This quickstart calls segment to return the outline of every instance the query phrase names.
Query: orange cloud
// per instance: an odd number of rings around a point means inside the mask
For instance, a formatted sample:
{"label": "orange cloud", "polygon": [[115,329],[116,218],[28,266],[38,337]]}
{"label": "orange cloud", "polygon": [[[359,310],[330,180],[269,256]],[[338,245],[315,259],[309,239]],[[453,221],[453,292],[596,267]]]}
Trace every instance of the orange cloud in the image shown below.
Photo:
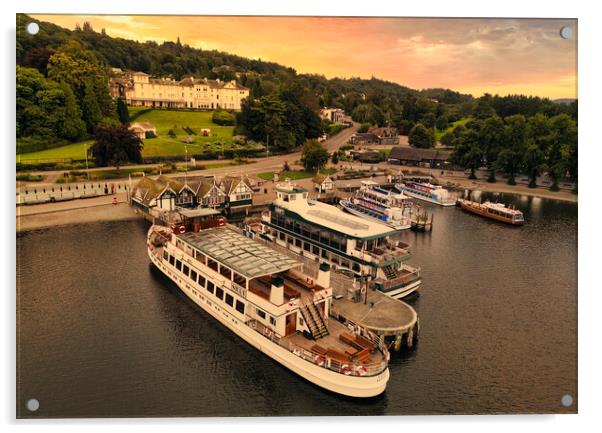
{"label": "orange cloud", "polygon": [[560,39],[559,31],[562,26],[571,26],[577,35],[577,20],[537,19],[464,19],[290,17],[115,16],[34,15],[35,18],[71,28],[88,20],[97,31],[104,27],[109,35],[142,41],[151,40],[160,42],[180,38],[182,42],[198,48],[219,50],[252,58],[259,58],[290,66],[303,73],[319,73],[329,77],[374,76],[414,88],[445,87],[478,95],[485,93],[521,93],[556,98],[577,96],[577,41]]}

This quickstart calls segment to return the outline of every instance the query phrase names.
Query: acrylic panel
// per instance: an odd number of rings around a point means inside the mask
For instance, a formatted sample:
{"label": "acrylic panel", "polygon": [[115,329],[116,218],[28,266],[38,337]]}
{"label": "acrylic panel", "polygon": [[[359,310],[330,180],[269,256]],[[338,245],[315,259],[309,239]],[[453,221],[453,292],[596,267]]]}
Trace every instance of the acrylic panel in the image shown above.
{"label": "acrylic panel", "polygon": [[577,20],[521,18],[403,18],[233,16],[16,15],[17,418],[165,417],[577,413]]}

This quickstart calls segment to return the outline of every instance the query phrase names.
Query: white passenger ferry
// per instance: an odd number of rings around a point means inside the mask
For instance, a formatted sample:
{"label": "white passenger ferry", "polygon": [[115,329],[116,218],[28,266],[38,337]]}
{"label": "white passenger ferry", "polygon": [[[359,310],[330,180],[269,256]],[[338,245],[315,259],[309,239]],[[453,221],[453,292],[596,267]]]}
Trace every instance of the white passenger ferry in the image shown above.
{"label": "white passenger ferry", "polygon": [[420,287],[422,281],[420,269],[405,262],[411,257],[408,245],[396,239],[397,231],[385,225],[347,213],[335,206],[308,199],[308,191],[290,182],[276,184],[276,198],[270,206],[268,211],[262,213],[263,236],[277,244],[306,259],[329,263],[336,271],[353,273],[357,278],[368,280],[370,287],[380,291],[396,299],[400,299],[413,293]]}
{"label": "white passenger ferry", "polygon": [[381,223],[397,230],[402,230],[411,228],[411,221],[409,217],[403,214],[412,206],[411,200],[402,193],[396,194],[381,188],[375,181],[362,181],[360,188],[356,195],[348,200],[341,200],[339,203],[343,209],[352,214]]}
{"label": "white passenger ferry", "polygon": [[330,266],[323,263],[315,280],[301,272],[301,263],[241,234],[236,228],[227,225],[209,228],[196,232],[178,227],[170,228],[154,225],[148,231],[147,245],[149,257],[154,265],[179,286],[188,298],[252,346],[312,383],[333,392],[352,397],[372,397],[380,394],[385,390],[389,377],[388,363],[389,353],[381,338],[348,320],[331,316],[332,290],[330,286]]}
{"label": "white passenger ferry", "polygon": [[457,198],[458,197],[441,186],[432,184],[427,182],[420,182],[406,181],[404,182],[395,184],[395,188],[401,192],[406,194],[411,197],[443,206],[455,206]]}

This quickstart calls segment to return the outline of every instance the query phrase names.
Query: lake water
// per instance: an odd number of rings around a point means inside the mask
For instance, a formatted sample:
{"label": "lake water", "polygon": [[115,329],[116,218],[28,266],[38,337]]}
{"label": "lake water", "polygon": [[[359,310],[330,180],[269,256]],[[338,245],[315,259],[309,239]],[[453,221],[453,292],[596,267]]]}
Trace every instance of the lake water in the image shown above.
{"label": "lake water", "polygon": [[[418,312],[421,323],[420,341],[413,350],[391,357],[391,377],[385,394],[365,402],[344,398],[319,389],[252,348],[185,298],[173,284],[150,266],[145,249],[146,222],[136,221],[85,224],[27,232],[17,236],[17,416],[25,417],[254,416],[285,415],[347,415],[481,413],[575,413],[577,401],[577,204],[536,198],[492,195],[523,210],[528,222],[524,227],[510,227],[451,208],[427,207],[435,214],[432,234],[406,232],[402,238],[412,245],[412,263],[422,268],[424,280],[420,295],[409,302]],[[31,414],[24,406],[29,398],[40,400],[39,410]],[[566,409],[560,402],[563,394],[573,395],[574,405]]]}

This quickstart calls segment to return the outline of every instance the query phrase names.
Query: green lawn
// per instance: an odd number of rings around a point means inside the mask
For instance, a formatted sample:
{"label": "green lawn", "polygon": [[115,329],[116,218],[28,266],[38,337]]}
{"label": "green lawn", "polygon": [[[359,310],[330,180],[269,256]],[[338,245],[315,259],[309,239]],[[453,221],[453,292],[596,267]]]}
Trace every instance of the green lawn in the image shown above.
{"label": "green lawn", "polygon": [[457,126],[462,125],[464,125],[469,122],[473,118],[464,118],[457,121],[450,123],[447,129],[440,131],[436,128],[435,129],[435,137],[437,141],[438,142],[439,142],[441,138],[445,133],[450,132]]}
{"label": "green lawn", "polygon": [[40,160],[60,160],[64,159],[79,160],[85,160],[85,154],[87,147],[91,146],[92,141],[87,141],[83,142],[75,143],[68,145],[30,153],[20,154],[16,155],[16,163]]}
{"label": "green lawn", "polygon": [[[154,125],[157,130],[157,138],[144,139],[143,157],[172,156],[185,156],[185,144],[180,140],[189,135],[183,128],[190,128],[197,135],[191,135],[193,143],[188,145],[188,155],[194,155],[209,152],[216,153],[242,147],[232,144],[233,126],[220,126],[212,122],[212,112],[173,110],[151,110],[140,107],[130,107],[131,123],[146,121]],[[22,162],[38,160],[61,160],[65,159],[78,160],[84,160],[86,146],[91,146],[92,140],[35,152],[17,155],[17,162]],[[201,136],[201,129],[211,129],[211,136]],[[168,134],[170,129],[175,132],[176,137],[172,139]]]}
{"label": "green lawn", "polygon": [[[187,145],[189,155],[198,154],[209,151],[218,152],[232,148],[232,142],[233,126],[220,126],[212,122],[212,112],[175,110],[151,110],[141,107],[129,107],[131,123],[140,122],[149,122],[157,128],[157,137],[144,140],[143,157],[162,156],[176,156],[185,154],[185,145],[182,141],[183,137],[191,136],[194,143]],[[201,136],[201,129],[211,129],[211,136]],[[169,129],[176,133],[176,137],[172,138],[168,135]],[[190,128],[197,135],[191,135],[183,128]]]}
{"label": "green lawn", "polygon": [[[315,177],[316,173],[309,172],[300,170],[296,170],[292,171],[285,171],[279,174],[279,180],[282,181],[286,178],[288,178],[291,180],[297,180]],[[260,179],[271,181],[274,177],[274,172],[265,172],[257,174]],[[333,174],[337,170],[330,168],[326,168],[319,171],[323,174]]]}

